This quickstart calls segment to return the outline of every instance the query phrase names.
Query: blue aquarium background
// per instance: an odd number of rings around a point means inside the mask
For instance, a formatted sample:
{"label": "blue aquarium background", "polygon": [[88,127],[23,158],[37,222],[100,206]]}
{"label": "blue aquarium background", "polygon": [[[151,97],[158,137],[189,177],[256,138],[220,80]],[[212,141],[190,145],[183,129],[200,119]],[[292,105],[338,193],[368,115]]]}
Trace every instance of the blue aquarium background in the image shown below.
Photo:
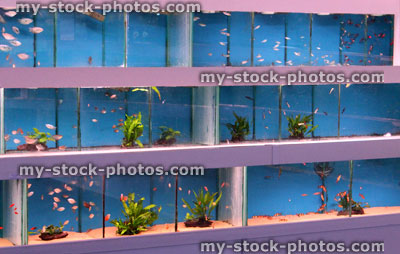
{"label": "blue aquarium background", "polygon": [[[192,66],[213,66],[392,65],[393,16],[347,15],[232,13],[200,13],[193,16]],[[152,147],[160,135],[160,126],[168,126],[182,133],[177,139],[177,145],[193,144],[193,110],[200,105],[193,105],[193,89],[189,87],[160,87],[161,98],[152,90],[133,92],[130,83],[122,88],[5,89],[5,134],[9,137],[5,148],[12,154],[24,140],[24,136],[34,128],[64,137],[58,141],[48,143],[50,149],[68,150],[118,148],[123,137],[117,127],[126,116],[141,112],[144,130],[141,142]],[[8,52],[0,51],[0,67],[168,67],[175,56],[169,54],[168,33],[170,16],[161,14],[110,14],[101,22],[83,14],[50,14],[42,10],[38,16],[19,14],[13,18],[5,17],[8,23],[0,25],[22,44]],[[246,140],[276,140],[289,138],[286,117],[295,114],[312,115],[314,124],[320,126],[312,133],[312,137],[332,137],[398,134],[400,127],[400,102],[395,95],[400,93],[398,84],[361,85],[338,84],[334,85],[308,86],[220,87],[218,112],[220,129],[219,140],[224,143],[232,138],[225,124],[234,122],[233,112],[248,119],[251,130]],[[68,220],[67,230],[83,232],[102,227],[103,205],[103,182],[105,189],[105,214],[110,214],[112,220],[121,216],[120,195],[133,192],[145,198],[147,204],[154,203],[163,207],[158,224],[174,223],[175,181],[173,177],[150,177],[114,177],[110,179],[76,177],[30,180],[28,193],[33,192],[28,201],[28,229],[45,225],[63,223]],[[313,164],[248,167],[248,216],[304,213],[317,210],[321,203],[312,193],[317,192],[321,179],[313,172]],[[398,206],[399,179],[398,160],[354,161],[354,197],[363,194],[371,206]],[[207,187],[211,193],[219,190],[219,169],[208,169],[203,177],[178,177],[178,221],[183,221],[187,211],[182,206],[181,198],[191,200],[194,191]],[[336,193],[347,189],[349,162],[334,162],[334,172],[326,181],[329,197],[328,210],[336,208],[333,197]],[[37,35],[28,30],[34,26],[41,27],[45,30]],[[30,25],[20,25],[20,18],[33,19]],[[9,45],[7,40],[1,36],[0,44]],[[20,59],[22,52],[30,57],[25,60]],[[90,210],[82,202],[92,202]],[[336,178],[340,173],[342,180],[336,184]],[[14,33],[13,27],[19,27],[19,34]],[[59,188],[61,193],[48,194]],[[67,199],[72,199],[77,202],[72,204]],[[48,124],[57,128],[47,128]],[[219,218],[215,211],[213,217]]]}

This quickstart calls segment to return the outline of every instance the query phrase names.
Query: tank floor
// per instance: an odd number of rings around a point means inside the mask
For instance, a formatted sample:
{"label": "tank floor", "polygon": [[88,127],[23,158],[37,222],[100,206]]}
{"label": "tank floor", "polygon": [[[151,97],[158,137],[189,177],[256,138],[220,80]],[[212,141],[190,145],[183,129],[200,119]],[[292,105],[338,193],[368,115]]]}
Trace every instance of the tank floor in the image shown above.
{"label": "tank floor", "polygon": [[[331,211],[322,214],[320,213],[313,213],[293,215],[269,216],[255,216],[248,219],[248,225],[251,226],[258,225],[275,224],[291,222],[296,222],[311,221],[322,220],[337,219],[348,218],[348,216],[338,216],[336,211]],[[372,208],[365,208],[364,210],[365,214],[361,215],[352,215],[352,217],[367,216],[380,215],[400,213],[400,207],[374,207]]]}
{"label": "tank floor", "polygon": [[[102,228],[99,228],[91,230],[82,233],[66,231],[68,232],[68,236],[64,238],[48,241],[44,241],[39,238],[38,235],[33,235],[29,236],[28,241],[28,245],[35,244],[45,244],[52,243],[73,241],[80,240],[97,239],[102,238]],[[141,235],[157,234],[166,233],[172,233],[175,231],[174,224],[161,224],[159,225],[155,225],[151,227],[146,231],[139,234]],[[189,228],[185,227],[183,222],[178,222],[178,231],[181,232],[189,231],[204,230],[216,228],[226,228],[233,227],[232,225],[226,222],[220,221],[213,221],[212,227],[202,228]],[[116,227],[105,227],[105,238],[122,237],[116,234]]]}
{"label": "tank floor", "polygon": [[7,247],[14,246],[8,239],[0,238],[0,247]]}

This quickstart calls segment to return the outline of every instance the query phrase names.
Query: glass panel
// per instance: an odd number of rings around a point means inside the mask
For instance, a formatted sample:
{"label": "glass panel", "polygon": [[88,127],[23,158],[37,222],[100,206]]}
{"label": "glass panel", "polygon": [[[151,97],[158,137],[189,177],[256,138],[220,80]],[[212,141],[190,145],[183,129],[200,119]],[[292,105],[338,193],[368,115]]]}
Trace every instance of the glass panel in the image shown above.
{"label": "glass panel", "polygon": [[41,151],[49,149],[52,150],[64,150],[68,147],[76,147],[77,131],[76,98],[76,94],[75,89],[5,89],[5,138],[7,151]]}
{"label": "glass panel", "polygon": [[[241,219],[241,189],[234,189],[236,185],[232,182],[235,180],[233,174],[238,174],[242,173],[231,169],[226,170],[218,169],[205,169],[203,176],[180,176],[178,179],[178,231],[188,231],[212,228],[223,228],[242,225]],[[194,211],[205,209],[203,213],[189,211],[191,207]],[[213,207],[213,210],[209,209],[203,207]],[[238,198],[240,202],[235,202]],[[212,198],[208,197],[213,194]],[[235,177],[240,178],[238,175]],[[202,209],[196,209],[202,207]]]}
{"label": "glass panel", "polygon": [[103,207],[102,196],[102,177],[84,177],[71,177],[49,178],[34,179],[28,180],[28,230],[29,234],[28,244],[34,244],[49,243],[102,238]]}
{"label": "glass panel", "polygon": [[26,209],[23,197],[23,193],[26,189],[24,187],[24,180],[7,180],[9,181],[2,180],[0,183],[0,187],[2,191],[0,197],[0,204],[1,202],[0,211],[0,247],[7,247],[17,245],[22,245],[26,236],[22,222],[23,218],[23,213]]}
{"label": "glass panel", "polygon": [[372,136],[385,135],[394,135],[399,134],[400,129],[400,111],[399,102],[394,95],[400,93],[400,86],[397,84],[383,84],[379,85],[341,85],[341,91],[340,134],[342,136],[359,136],[368,135]]}
{"label": "glass panel", "polygon": [[[106,217],[111,219],[106,222],[105,237],[117,237],[121,235],[151,234],[162,233],[175,232],[175,182],[174,177],[170,176],[138,176],[118,176],[110,178],[106,180],[106,194],[105,198],[106,208]],[[141,231],[133,222],[126,227],[122,224],[116,224],[116,221],[124,222],[132,219],[132,216],[128,217],[122,213],[127,211],[123,206],[122,201],[126,202],[127,206],[132,208],[135,203],[142,204],[142,209],[131,212],[148,214],[148,219],[142,224],[137,221],[135,222],[144,227]],[[148,205],[154,205],[156,206],[146,208]]]}
{"label": "glass panel", "polygon": [[325,162],[323,163],[315,163],[248,167],[247,175],[248,187],[248,225],[275,224],[279,223],[318,220],[339,218],[337,210],[338,210],[337,194],[344,191],[348,191],[349,177],[349,162]]}
{"label": "glass panel", "polygon": [[354,215],[360,214],[373,215],[378,215],[396,213],[400,213],[400,199],[398,194],[400,190],[400,183],[399,185],[400,174],[399,165],[400,159],[382,159],[380,160],[372,160],[354,161],[353,165],[352,199],[353,197],[354,202],[352,211]]}

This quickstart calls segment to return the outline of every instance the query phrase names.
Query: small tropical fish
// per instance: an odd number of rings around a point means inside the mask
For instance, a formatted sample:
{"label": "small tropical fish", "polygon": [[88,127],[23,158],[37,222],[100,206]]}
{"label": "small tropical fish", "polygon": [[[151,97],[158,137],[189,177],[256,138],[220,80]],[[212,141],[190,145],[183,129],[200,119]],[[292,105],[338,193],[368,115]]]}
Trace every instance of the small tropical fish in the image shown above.
{"label": "small tropical fish", "polygon": [[227,44],[224,42],[219,42],[220,45],[225,46]]}
{"label": "small tropical fish", "polygon": [[302,54],[299,52],[295,52],[293,53],[297,56],[300,56]]}
{"label": "small tropical fish", "polygon": [[188,191],[188,195],[190,195],[191,191],[189,189]]}
{"label": "small tropical fish", "polygon": [[22,60],[27,60],[29,57],[29,55],[25,53],[21,53],[17,55],[19,59],[20,58]]}
{"label": "small tropical fish", "polygon": [[61,212],[65,210],[65,207],[61,207],[57,208],[57,211]]}
{"label": "small tropical fish", "polygon": [[4,44],[0,45],[0,51],[7,52],[11,51],[12,49],[10,46],[6,45],[2,45]]}
{"label": "small tropical fish", "polygon": [[200,23],[199,22],[199,26],[202,27],[206,27],[206,24]]}
{"label": "small tropical fish", "polygon": [[362,199],[366,199],[365,198],[363,194],[359,194],[359,195]]}
{"label": "small tropical fish", "polygon": [[28,25],[32,23],[34,21],[32,19],[28,18],[22,18],[24,19],[19,19],[19,23],[24,25]]}
{"label": "small tropical fish", "polygon": [[6,16],[10,17],[14,17],[17,13],[14,11],[8,11],[4,13]]}
{"label": "small tropical fish", "polygon": [[53,200],[58,203],[59,201],[60,203],[60,199],[57,197],[53,197]]}
{"label": "small tropical fish", "polygon": [[94,218],[94,214],[93,213],[89,215],[89,218],[92,219]]}
{"label": "small tropical fish", "polygon": [[260,42],[262,43],[266,43],[267,41],[267,39],[265,39]]}
{"label": "small tropical fish", "polygon": [[16,47],[20,46],[21,45],[23,44],[21,42],[16,40],[12,40],[11,42],[10,40],[10,44]]}
{"label": "small tropical fish", "polygon": [[13,25],[12,29],[15,34],[20,34],[20,31],[18,27],[14,26]]}
{"label": "small tropical fish", "polygon": [[13,203],[8,207],[11,208],[16,204]]}
{"label": "small tropical fish", "polygon": [[305,197],[309,195],[307,194],[302,194],[301,196]]}
{"label": "small tropical fish", "polygon": [[314,114],[317,114],[319,109],[320,108],[316,108],[314,112]]}
{"label": "small tropical fish", "polygon": [[68,224],[69,224],[69,220],[67,220],[62,224],[65,226]]}
{"label": "small tropical fish", "polygon": [[341,113],[342,114],[345,112],[346,108],[344,107]]}
{"label": "small tropical fish", "polygon": [[[90,204],[85,201],[84,200],[83,205],[85,208],[90,208],[91,207]],[[123,199],[123,195],[122,197],[121,201]]]}
{"label": "small tropical fish", "polygon": [[29,197],[33,196],[34,192],[32,191],[28,193],[27,196]]}
{"label": "small tropical fish", "polygon": [[320,195],[322,193],[320,192],[316,192],[312,195]]}
{"label": "small tropical fish", "polygon": [[340,175],[339,175],[336,180],[336,182],[337,184],[340,180],[342,176]]}
{"label": "small tropical fish", "polygon": [[54,191],[55,193],[59,193],[63,191],[59,188],[55,188]]}
{"label": "small tropical fish", "polygon": [[171,183],[168,183],[168,187],[171,188]]}
{"label": "small tropical fish", "polygon": [[2,34],[5,39],[10,41],[11,40],[15,40],[16,38],[12,35],[8,33],[4,33],[4,31]]}
{"label": "small tropical fish", "polygon": [[116,96],[118,95],[114,94],[110,96],[110,99],[114,99],[118,97]]}
{"label": "small tropical fish", "polygon": [[46,124],[45,126],[47,126],[45,127],[51,130],[55,130],[56,128],[56,127],[50,124]]}
{"label": "small tropical fish", "polygon": [[254,26],[254,30],[256,30],[260,28],[262,26],[258,25],[255,27]]}
{"label": "small tropical fish", "polygon": [[334,88],[331,88],[329,94],[331,94],[334,90]]}
{"label": "small tropical fish", "polygon": [[77,207],[76,205],[70,208],[74,211],[79,208],[78,207],[78,205]]}
{"label": "small tropical fish", "polygon": [[291,108],[290,104],[287,102],[286,103],[288,108]]}
{"label": "small tropical fish", "polygon": [[54,191],[50,191],[48,194],[49,196],[50,194],[50,196],[54,194]]}
{"label": "small tropical fish", "polygon": [[193,21],[196,21],[200,19],[200,17],[197,17],[197,16],[193,18]]}
{"label": "small tropical fish", "polygon": [[245,98],[249,100],[254,101],[254,98],[253,98],[249,96],[245,96]]}
{"label": "small tropical fish", "polygon": [[208,191],[208,189],[205,185],[204,188],[207,193]]}
{"label": "small tropical fish", "polygon": [[41,200],[44,200],[44,195],[41,195]]}
{"label": "small tropical fish", "polygon": [[56,140],[59,140],[63,138],[63,136],[61,135],[55,135],[51,136]]}
{"label": "small tropical fish", "polygon": [[318,212],[323,211],[325,208],[326,204],[324,204],[316,211]]}
{"label": "small tropical fish", "polygon": [[325,201],[324,196],[321,192],[321,195],[320,196],[322,201]]}
{"label": "small tropical fish", "polygon": [[67,200],[70,204],[74,204],[77,202],[72,198],[68,198]]}
{"label": "small tropical fish", "polygon": [[16,144],[19,144],[21,141],[19,139],[15,139],[12,141]]}
{"label": "small tropical fish", "polygon": [[94,123],[97,123],[99,121],[96,119],[92,119],[93,124]]}
{"label": "small tropical fish", "polygon": [[153,191],[157,191],[157,188],[155,187],[154,186]]}
{"label": "small tropical fish", "polygon": [[107,214],[105,217],[105,221],[108,221],[110,218],[110,214]]}
{"label": "small tropical fish", "polygon": [[88,59],[88,64],[91,65],[93,61],[92,57],[90,55]]}
{"label": "small tropical fish", "polygon": [[89,187],[92,187],[94,183],[95,182],[91,181],[90,180]]}
{"label": "small tropical fish", "polygon": [[33,231],[37,229],[37,227],[33,227],[29,230]]}
{"label": "small tropical fish", "polygon": [[7,134],[7,136],[6,134],[4,138],[5,142],[8,142],[10,138],[10,135]]}
{"label": "small tropical fish", "polygon": [[34,34],[38,34],[44,31],[44,29],[40,27],[31,27],[33,28],[29,28],[29,31]]}
{"label": "small tropical fish", "polygon": [[180,191],[182,191],[182,188],[180,187],[177,189]]}
{"label": "small tropical fish", "polygon": [[244,60],[246,61],[242,61],[241,64],[244,65],[248,63],[248,60]]}

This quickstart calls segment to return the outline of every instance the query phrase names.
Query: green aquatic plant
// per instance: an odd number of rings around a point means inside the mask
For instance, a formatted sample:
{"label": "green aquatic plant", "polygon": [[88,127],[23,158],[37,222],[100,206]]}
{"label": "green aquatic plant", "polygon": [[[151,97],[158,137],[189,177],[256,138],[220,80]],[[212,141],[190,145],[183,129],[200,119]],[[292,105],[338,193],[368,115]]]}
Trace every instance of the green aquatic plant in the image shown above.
{"label": "green aquatic plant", "polygon": [[155,211],[152,210],[157,207],[155,206],[157,205],[151,204],[145,207],[143,205],[144,198],[140,198],[136,203],[135,200],[135,193],[131,193],[126,197],[121,198],[123,208],[122,212],[125,217],[125,219],[112,220],[111,223],[117,227],[117,233],[121,235],[134,235],[147,230],[147,227],[152,224],[156,221],[161,210],[161,206]]}
{"label": "green aquatic plant", "polygon": [[165,126],[161,126],[159,127],[162,133],[161,133],[160,137],[157,141],[157,144],[164,145],[164,144],[169,145],[174,144],[176,141],[176,137],[181,135],[180,131],[177,131],[172,128],[170,128]]}
{"label": "green aquatic plant", "polygon": [[234,124],[228,123],[226,125],[227,127],[230,131],[232,138],[231,136],[231,141],[236,142],[240,141],[244,141],[246,136],[249,135],[250,132],[249,123],[247,119],[247,118],[239,116],[234,112],[233,113],[233,114],[236,119]]}
{"label": "green aquatic plant", "polygon": [[194,206],[193,207],[186,201],[182,197],[182,200],[185,205],[187,209],[189,209],[190,213],[187,213],[185,220],[185,225],[188,227],[206,227],[211,225],[211,215],[212,211],[216,208],[222,196],[222,192],[218,193],[218,192],[210,194],[207,190],[205,194],[202,188],[197,194],[194,190],[193,192],[195,196],[195,200],[192,201]]}
{"label": "green aquatic plant", "polygon": [[350,195],[346,192],[342,192],[338,194],[339,198],[338,202],[338,206],[343,210],[339,212],[339,215],[348,215],[350,212],[350,208],[351,210],[351,214],[364,214],[364,208],[370,207],[367,203],[363,202],[356,202],[352,198],[350,202]]}
{"label": "green aquatic plant", "polygon": [[301,116],[301,114],[299,114],[294,117],[293,115],[289,116],[286,117],[288,122],[288,129],[291,138],[303,138],[307,135],[313,132],[319,126],[317,125],[312,125],[312,115]]}
{"label": "green aquatic plant", "polygon": [[150,92],[151,90],[155,92],[158,96],[160,101],[161,99],[161,94],[158,89],[157,87],[153,86],[154,87],[146,88],[136,88],[132,90],[132,92],[141,91],[146,92]]}
{"label": "green aquatic plant", "polygon": [[36,140],[36,143],[44,145],[46,145],[48,141],[52,141],[54,142],[56,141],[53,137],[49,132],[40,132],[37,128],[33,128],[34,132],[29,132],[27,133],[27,137],[32,140]]}
{"label": "green aquatic plant", "polygon": [[138,140],[143,134],[143,125],[141,121],[141,113],[139,112],[136,118],[135,114],[131,116],[126,115],[126,118],[123,124],[120,128],[123,132],[124,136],[122,144],[125,147],[133,147],[136,143],[139,147],[143,147],[143,144]]}

